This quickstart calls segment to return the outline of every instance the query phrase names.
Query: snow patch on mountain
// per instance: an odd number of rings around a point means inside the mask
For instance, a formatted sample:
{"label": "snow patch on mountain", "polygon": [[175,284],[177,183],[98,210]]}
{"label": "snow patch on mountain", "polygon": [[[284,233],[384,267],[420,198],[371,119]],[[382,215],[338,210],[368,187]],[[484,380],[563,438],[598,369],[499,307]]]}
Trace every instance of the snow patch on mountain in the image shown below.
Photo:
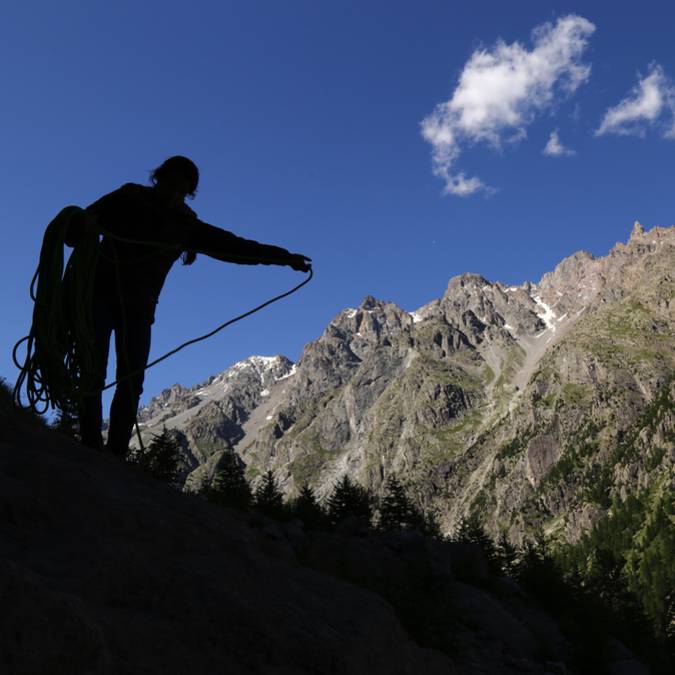
{"label": "snow patch on mountain", "polygon": [[281,381],[289,378],[296,374],[297,370],[297,364],[293,364],[293,365],[290,371],[286,374],[276,379],[278,380],[275,381]]}
{"label": "snow patch on mountain", "polygon": [[536,304],[543,309],[543,313],[537,313],[537,316],[546,324],[547,328],[554,332],[555,332],[556,328],[555,324],[556,316],[551,307],[541,300],[541,299],[538,295],[532,296],[532,297]]}

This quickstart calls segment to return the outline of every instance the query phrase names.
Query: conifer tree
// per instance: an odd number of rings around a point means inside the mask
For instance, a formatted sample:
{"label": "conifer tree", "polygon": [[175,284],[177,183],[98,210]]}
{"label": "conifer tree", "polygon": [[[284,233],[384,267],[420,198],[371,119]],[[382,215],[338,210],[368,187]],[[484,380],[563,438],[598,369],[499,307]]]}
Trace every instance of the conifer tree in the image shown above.
{"label": "conifer tree", "polygon": [[135,464],[157,478],[174,484],[178,478],[182,461],[179,442],[175,435],[164,427],[160,435],[155,434],[149,445],[144,448],[134,448],[128,458],[129,462]]}
{"label": "conifer tree", "polygon": [[424,512],[419,512],[421,515],[421,519],[419,527],[421,533],[431,538],[438,539],[443,539],[443,537],[439,520],[436,514],[433,511],[429,510]]}
{"label": "conifer tree", "polygon": [[566,594],[568,590],[551,554],[545,539],[542,535],[538,535],[532,540],[527,541],[519,553],[519,558],[516,568],[516,578],[539,598],[549,598]]}
{"label": "conifer tree", "polygon": [[327,512],[328,520],[331,525],[335,525],[347,518],[352,517],[370,523],[372,515],[370,498],[366,490],[361,486],[355,483],[346,474],[335,486],[327,502]]}
{"label": "conifer tree", "polygon": [[472,514],[469,518],[463,518],[460,523],[452,540],[458,543],[469,543],[477,546],[481,548],[485,556],[489,566],[494,571],[499,571],[499,565],[496,553],[495,545],[491,538],[486,533],[476,515]]}
{"label": "conifer tree", "polygon": [[244,474],[244,465],[233,451],[227,450],[220,459],[218,469],[207,491],[207,495],[210,501],[225,506],[242,509],[248,507],[251,502],[251,490]]}
{"label": "conifer tree", "polygon": [[292,515],[300,519],[309,527],[319,527],[326,522],[326,514],[317,499],[313,491],[309,485],[305,484],[301,489],[299,495],[293,502],[291,508]]}
{"label": "conifer tree", "polygon": [[516,573],[518,558],[518,550],[508,539],[505,532],[502,532],[495,546],[495,556],[498,567],[502,574],[506,576],[512,576]]}
{"label": "conifer tree", "polygon": [[253,497],[254,505],[267,516],[274,518],[281,518],[284,514],[283,495],[274,477],[272,470],[268,470],[263,476],[262,479],[256,489]]}
{"label": "conifer tree", "polygon": [[416,528],[420,528],[423,521],[423,516],[414,506],[409,499],[404,488],[396,477],[392,476],[387,481],[385,488],[385,493],[380,505],[380,516],[379,525],[382,529],[395,531],[400,530]]}

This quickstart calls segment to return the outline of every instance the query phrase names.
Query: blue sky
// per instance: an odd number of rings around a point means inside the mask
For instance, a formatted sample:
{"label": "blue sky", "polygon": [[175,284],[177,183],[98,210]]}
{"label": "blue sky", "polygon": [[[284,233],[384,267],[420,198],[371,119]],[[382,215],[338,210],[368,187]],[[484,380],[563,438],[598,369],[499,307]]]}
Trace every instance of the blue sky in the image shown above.
{"label": "blue sky", "polygon": [[[25,2],[0,9],[0,177],[3,187],[0,215],[4,237],[0,374],[12,382],[16,375],[9,353],[14,342],[28,330],[32,308],[27,293],[46,224],[66,203],[85,205],[127,181],[146,182],[148,171],[172,154],[186,154],[199,165],[203,177],[193,207],[202,219],[248,237],[312,256],[317,278],[298,294],[147,372],[144,400],[175,381],[191,385],[249,355],[283,353],[295,360],[337,312],[371,294],[411,310],[442,294],[449,278],[467,270],[509,283],[536,280],[565,256],[583,248],[599,256],[628,235],[636,217],[647,227],[673,225],[675,182],[672,133],[675,5],[662,2],[406,2],[342,1],[142,2]],[[228,265],[201,257],[192,268],[173,268],[160,300],[153,341],[154,356],[299,282],[302,277],[289,269]],[[479,179],[481,188],[462,197],[448,192],[431,153],[439,148],[452,151],[440,173]],[[434,114],[449,143],[434,145],[423,137],[423,122]],[[554,131],[561,146],[575,153],[553,156],[542,153]],[[576,20],[572,38],[560,28]]]}

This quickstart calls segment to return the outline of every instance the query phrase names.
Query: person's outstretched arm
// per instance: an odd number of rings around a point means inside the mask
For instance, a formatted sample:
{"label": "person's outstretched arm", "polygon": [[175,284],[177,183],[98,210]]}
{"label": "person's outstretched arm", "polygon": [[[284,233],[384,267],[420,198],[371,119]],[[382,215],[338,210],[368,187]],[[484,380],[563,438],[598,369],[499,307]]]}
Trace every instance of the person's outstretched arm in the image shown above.
{"label": "person's outstretched arm", "polygon": [[230,232],[195,219],[186,247],[189,250],[204,254],[219,260],[241,264],[262,264],[287,265],[295,270],[306,272],[311,269],[311,259],[301,254],[294,254],[283,248],[258,242],[240,237]]}

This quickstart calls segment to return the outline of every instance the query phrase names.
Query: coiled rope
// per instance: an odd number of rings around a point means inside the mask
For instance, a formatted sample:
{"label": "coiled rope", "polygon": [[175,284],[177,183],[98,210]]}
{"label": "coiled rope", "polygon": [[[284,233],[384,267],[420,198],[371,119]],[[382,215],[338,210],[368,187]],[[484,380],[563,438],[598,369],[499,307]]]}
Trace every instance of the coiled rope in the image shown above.
{"label": "coiled rope", "polygon": [[[15,344],[12,353],[14,363],[20,371],[13,393],[15,405],[43,415],[50,407],[65,410],[77,397],[81,372],[94,366],[94,347],[92,309],[93,277],[99,254],[99,240],[94,228],[85,228],[78,244],[73,251],[64,270],[63,250],[67,229],[73,221],[84,213],[79,207],[70,206],[63,209],[49,224],[44,234],[38,266],[30,285],[30,295],[34,305],[30,332]],[[18,349],[26,342],[26,355],[22,365],[18,360]],[[21,400],[21,389],[25,390],[27,406]]]}

